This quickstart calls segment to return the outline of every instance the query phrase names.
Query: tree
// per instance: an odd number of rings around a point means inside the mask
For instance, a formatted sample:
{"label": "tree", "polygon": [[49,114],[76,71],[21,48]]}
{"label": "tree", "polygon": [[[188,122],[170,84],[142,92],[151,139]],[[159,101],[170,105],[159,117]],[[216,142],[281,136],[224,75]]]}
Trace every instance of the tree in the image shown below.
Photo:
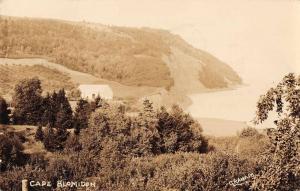
{"label": "tree", "polygon": [[35,140],[39,141],[43,141],[44,135],[43,130],[41,125],[39,125],[36,131],[35,136]]}
{"label": "tree", "polygon": [[295,190],[299,189],[300,181],[300,150],[299,146],[300,140],[300,76],[297,77],[293,74],[287,74],[277,86],[277,87],[269,89],[267,93],[261,97],[257,104],[257,109],[255,122],[258,124],[268,119],[269,113],[274,110],[278,113],[277,118],[274,122],[276,124],[276,128],[270,129],[268,133],[270,144],[269,148],[260,160],[261,166],[262,166],[254,180],[252,186],[253,190]]}
{"label": "tree", "polygon": [[164,153],[173,153],[178,151],[189,152],[198,152],[202,153],[207,152],[208,148],[208,142],[206,138],[202,134],[202,129],[199,123],[194,120],[190,115],[183,112],[183,110],[176,105],[174,105],[169,113],[165,108],[161,108],[157,115],[158,121],[158,126],[157,128],[160,135],[161,147],[161,151]]}
{"label": "tree", "polygon": [[47,125],[49,125],[51,127],[55,127],[56,121],[56,117],[59,110],[58,96],[55,90],[50,96],[49,94],[49,103],[46,102],[48,102],[47,99],[48,96],[46,96],[45,100],[44,98],[46,106],[47,105],[49,105],[46,109],[44,113],[45,119],[47,121],[48,121]]}
{"label": "tree", "polygon": [[131,142],[135,144],[132,144],[132,153],[136,156],[145,156],[149,155],[160,154],[159,135],[157,128],[157,123],[158,121],[156,116],[156,112],[154,111],[153,104],[152,102],[147,99],[143,101],[143,109],[139,114],[139,116],[133,119],[132,122],[132,127],[130,141]]}
{"label": "tree", "polygon": [[91,111],[91,106],[88,101],[84,100],[85,99],[80,99],[77,103],[76,110],[75,108],[74,121],[74,127],[76,132],[74,133],[79,134],[80,130],[88,127],[88,121],[90,117]]}
{"label": "tree", "polygon": [[8,124],[9,122],[9,113],[8,106],[5,99],[1,97],[0,98],[0,124]]}
{"label": "tree", "polygon": [[42,105],[43,114],[41,118],[41,123],[44,127],[45,126],[48,124],[50,124],[51,127],[53,127],[55,122],[55,115],[53,111],[52,104],[51,96],[48,92],[46,96],[46,97],[43,98]]}
{"label": "tree", "polygon": [[69,134],[67,130],[62,128],[55,129],[50,127],[51,126],[47,126],[47,127],[44,134],[44,138],[43,140],[44,146],[47,150],[52,151],[63,150],[64,148],[64,146]]}
{"label": "tree", "polygon": [[13,118],[14,122],[17,124],[38,125],[37,124],[41,121],[41,117],[43,113],[42,108],[42,101],[43,99],[41,95],[42,94],[41,81],[37,78],[32,78],[30,79],[26,79],[22,80],[15,86],[13,98],[12,103],[14,107]]}
{"label": "tree", "polygon": [[55,141],[54,137],[55,138],[54,132],[53,128],[52,128],[48,125],[45,130],[44,135],[43,143],[45,148],[50,151],[54,151],[56,148]]}
{"label": "tree", "polygon": [[55,127],[57,128],[68,129],[72,128],[73,124],[73,116],[72,109],[66,96],[64,89],[61,90],[60,89],[57,95],[56,104],[57,108],[58,106],[58,111],[56,114],[56,120]]}

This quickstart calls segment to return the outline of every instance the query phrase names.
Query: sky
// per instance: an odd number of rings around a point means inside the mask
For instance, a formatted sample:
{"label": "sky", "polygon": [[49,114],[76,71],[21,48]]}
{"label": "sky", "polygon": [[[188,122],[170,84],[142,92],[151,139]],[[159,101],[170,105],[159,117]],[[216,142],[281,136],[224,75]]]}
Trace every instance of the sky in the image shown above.
{"label": "sky", "polygon": [[287,72],[300,72],[300,31],[300,1],[296,0],[177,0],[0,0],[0,15],[52,18],[79,21],[93,22],[110,25],[137,27],[147,27],[167,29],[173,33],[178,34],[195,47],[206,51],[214,55],[234,68],[242,77],[246,83],[260,83],[263,81],[270,81],[280,78]]}

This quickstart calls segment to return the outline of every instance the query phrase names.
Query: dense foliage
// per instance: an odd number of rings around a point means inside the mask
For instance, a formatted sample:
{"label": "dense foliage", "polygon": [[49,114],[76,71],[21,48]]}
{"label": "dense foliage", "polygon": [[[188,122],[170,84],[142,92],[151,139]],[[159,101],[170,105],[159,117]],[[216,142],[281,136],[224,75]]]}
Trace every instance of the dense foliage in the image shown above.
{"label": "dense foliage", "polygon": [[60,151],[64,149],[65,143],[67,141],[69,133],[66,129],[56,128],[52,128],[48,126],[43,133],[44,134],[43,139],[43,143],[46,150],[54,152],[56,151]]}
{"label": "dense foliage", "polygon": [[12,104],[14,108],[13,113],[13,117],[14,123],[19,124],[36,125],[41,121],[41,117],[43,112],[42,109],[41,111],[43,98],[42,97],[42,89],[40,80],[37,78],[33,78],[29,79],[26,79],[22,80],[15,86]]}
{"label": "dense foliage", "polygon": [[13,123],[17,124],[36,125],[41,124],[45,126],[49,124],[50,127],[54,127],[62,129],[67,129],[73,127],[73,116],[71,107],[69,102],[66,96],[64,89],[59,90],[57,94],[55,91],[51,94],[48,93],[45,97],[42,96],[42,92],[41,81],[37,78],[33,78],[21,80],[15,87],[15,91],[12,102],[14,108],[13,113]]}
{"label": "dense foliage", "polygon": [[157,112],[152,108],[152,103],[145,99],[144,104],[144,109],[138,116],[132,117],[127,116],[119,106],[115,106],[105,105],[92,114],[90,122],[90,126],[84,133],[84,135],[90,138],[83,138],[83,143],[89,150],[94,149],[96,145],[99,153],[104,147],[115,144],[121,154],[134,156],[136,157],[152,155],[157,155],[163,153],[174,153],[179,151],[186,152],[197,152],[201,153],[207,152],[208,142],[201,134],[202,130],[199,124],[186,114],[177,106],[173,107],[170,112],[163,108]]}
{"label": "dense foliage", "polygon": [[[83,100],[78,101],[74,117],[68,104],[68,100],[63,90],[49,94],[44,97],[40,95],[41,88],[37,79],[24,80],[16,89],[16,98],[14,103],[25,104],[24,108],[19,105],[19,110],[13,111],[27,113],[21,124],[32,123],[34,118],[29,116],[35,111],[31,108],[36,108],[42,114],[35,123],[43,124],[46,128],[39,125],[34,136],[35,140],[42,141],[48,155],[33,153],[27,156],[23,152],[23,146],[20,136],[15,133],[8,133],[0,134],[0,151],[1,157],[0,188],[6,190],[20,190],[21,179],[36,180],[49,180],[55,185],[56,180],[72,180],[78,181],[91,179],[96,182],[97,190],[119,191],[128,190],[180,190],[203,191],[226,190],[298,190],[300,183],[299,139],[300,91],[300,78],[289,73],[277,87],[269,90],[258,102],[257,123],[262,122],[268,118],[268,114],[274,109],[279,115],[275,122],[277,128],[268,130],[269,139],[254,128],[246,128],[235,137],[217,138],[208,138],[203,136],[201,125],[176,105],[169,109],[163,108],[155,110],[149,100],[145,100],[141,111],[135,115],[128,115],[123,105],[108,102],[99,98],[91,102]],[[31,95],[38,96],[45,107],[30,107],[21,95],[27,97]],[[37,191],[51,189],[38,187]],[[73,132],[66,129],[72,128],[79,129]],[[61,123],[63,117],[66,123]],[[25,144],[28,140],[22,138]],[[69,119],[76,122],[69,123]]]}
{"label": "dense foliage", "polygon": [[14,166],[23,165],[26,160],[26,157],[23,152],[23,147],[21,142],[18,136],[13,133],[3,133],[3,131],[1,135],[0,133],[0,172],[5,170],[10,169]]}
{"label": "dense foliage", "polygon": [[269,112],[275,110],[278,114],[277,120],[273,122],[276,124],[277,128],[269,130],[270,145],[264,156],[261,160],[262,168],[256,177],[252,186],[256,190],[285,190],[287,191],[300,189],[300,110],[300,76],[296,76],[293,74],[289,74],[274,88],[272,88],[264,95],[260,99],[257,105],[257,115],[256,122],[260,123],[264,121],[268,118]]}

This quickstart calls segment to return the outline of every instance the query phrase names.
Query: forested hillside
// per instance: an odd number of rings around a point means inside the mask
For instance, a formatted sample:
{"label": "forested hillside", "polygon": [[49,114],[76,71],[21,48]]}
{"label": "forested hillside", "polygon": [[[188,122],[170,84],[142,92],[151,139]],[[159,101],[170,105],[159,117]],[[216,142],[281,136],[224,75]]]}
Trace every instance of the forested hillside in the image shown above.
{"label": "forested hillside", "polygon": [[[80,23],[52,20],[21,18],[5,17],[1,16],[0,21],[0,57],[45,57],[52,61],[78,71],[89,73],[101,78],[119,82],[126,85],[142,86],[164,87],[168,89],[173,86],[177,79],[177,74],[173,72],[172,67],[176,67],[171,60],[169,65],[163,58],[174,56],[177,61],[178,54],[172,50],[176,47],[183,55],[196,61],[196,80],[203,88],[215,88],[226,87],[232,84],[242,83],[240,77],[227,65],[207,53],[194,48],[189,45],[178,36],[172,34],[166,31],[142,28],[138,29],[136,28],[114,27],[96,24]],[[189,68],[189,60],[184,60],[179,64],[183,67]]]}

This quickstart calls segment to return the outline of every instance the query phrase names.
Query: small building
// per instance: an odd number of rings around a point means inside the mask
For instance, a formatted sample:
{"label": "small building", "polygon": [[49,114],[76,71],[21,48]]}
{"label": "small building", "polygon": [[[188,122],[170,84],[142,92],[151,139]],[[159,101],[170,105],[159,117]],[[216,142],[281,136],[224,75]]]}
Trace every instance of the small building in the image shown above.
{"label": "small building", "polygon": [[83,84],[78,87],[81,93],[81,97],[88,100],[92,100],[96,98],[99,94],[101,98],[108,99],[108,100],[113,99],[113,92],[110,86],[105,84]]}

